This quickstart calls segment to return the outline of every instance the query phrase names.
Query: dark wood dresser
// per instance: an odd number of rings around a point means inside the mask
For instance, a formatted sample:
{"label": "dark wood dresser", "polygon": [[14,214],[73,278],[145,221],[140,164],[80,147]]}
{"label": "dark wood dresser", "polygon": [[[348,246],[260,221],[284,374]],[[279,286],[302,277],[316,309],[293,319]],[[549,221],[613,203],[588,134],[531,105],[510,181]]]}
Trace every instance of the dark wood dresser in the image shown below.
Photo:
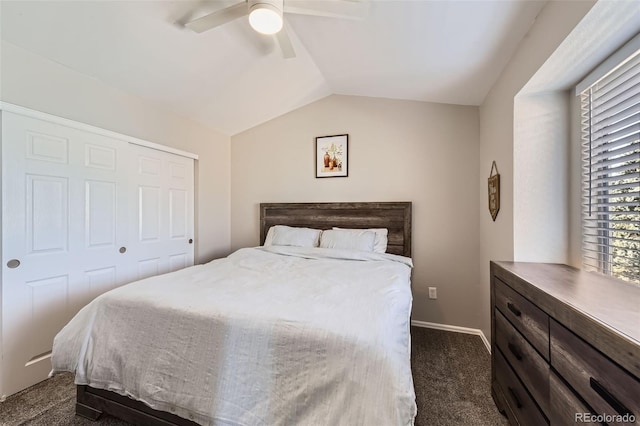
{"label": "dark wood dresser", "polygon": [[594,273],[583,272],[567,265],[513,262],[491,262],[492,395],[499,409],[506,414],[511,424],[530,425],[570,425],[577,424],[640,425],[640,287]]}

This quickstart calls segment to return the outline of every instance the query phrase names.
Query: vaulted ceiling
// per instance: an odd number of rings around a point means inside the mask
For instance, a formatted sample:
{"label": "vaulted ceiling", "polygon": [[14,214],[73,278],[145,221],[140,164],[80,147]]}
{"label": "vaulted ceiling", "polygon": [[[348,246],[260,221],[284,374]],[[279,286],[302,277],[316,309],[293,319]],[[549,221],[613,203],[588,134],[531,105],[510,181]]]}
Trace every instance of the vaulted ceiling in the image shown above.
{"label": "vaulted ceiling", "polygon": [[3,1],[1,5],[1,35],[3,40],[137,96],[150,100],[179,115],[191,118],[229,135],[235,134],[330,94],[343,94],[471,105],[480,105],[519,42],[525,36],[545,2],[513,0],[442,0],[284,0],[288,3],[309,3],[315,1],[360,1],[364,3],[363,19],[353,20],[301,15],[285,14],[285,24],[297,55],[293,60],[283,58],[273,37],[253,32],[245,16],[199,35],[177,24],[245,0],[187,1],[124,1],[120,0],[30,1]]}

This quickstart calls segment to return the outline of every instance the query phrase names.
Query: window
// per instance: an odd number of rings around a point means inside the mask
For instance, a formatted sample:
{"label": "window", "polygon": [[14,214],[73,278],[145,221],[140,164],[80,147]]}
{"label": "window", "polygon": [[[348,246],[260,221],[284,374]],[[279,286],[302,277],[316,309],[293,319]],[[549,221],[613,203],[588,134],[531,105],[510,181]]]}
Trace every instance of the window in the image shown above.
{"label": "window", "polygon": [[[608,70],[596,69],[601,75],[595,79],[591,75],[589,86],[576,89],[581,98],[581,109],[583,181],[583,267],[587,270],[593,270],[640,284],[640,52],[636,37],[634,46],[625,53],[626,59],[620,61],[619,54],[615,66],[608,64]],[[629,57],[629,50],[634,52]]]}

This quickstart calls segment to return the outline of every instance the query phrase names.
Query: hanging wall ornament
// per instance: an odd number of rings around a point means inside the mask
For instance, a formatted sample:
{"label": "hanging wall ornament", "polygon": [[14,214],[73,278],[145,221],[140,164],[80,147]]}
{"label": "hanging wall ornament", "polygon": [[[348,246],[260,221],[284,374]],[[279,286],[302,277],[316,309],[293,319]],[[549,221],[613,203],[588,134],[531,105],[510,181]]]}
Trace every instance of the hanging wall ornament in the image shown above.
{"label": "hanging wall ornament", "polygon": [[495,161],[493,161],[492,166],[488,180],[488,194],[489,210],[493,221],[495,221],[500,207],[500,176],[498,172],[497,166]]}

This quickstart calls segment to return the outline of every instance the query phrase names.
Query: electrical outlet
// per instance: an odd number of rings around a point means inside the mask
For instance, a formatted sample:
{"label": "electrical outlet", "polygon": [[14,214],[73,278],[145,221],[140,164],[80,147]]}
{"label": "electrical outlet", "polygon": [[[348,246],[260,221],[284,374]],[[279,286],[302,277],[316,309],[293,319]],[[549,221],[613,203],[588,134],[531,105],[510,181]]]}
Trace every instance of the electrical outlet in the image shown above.
{"label": "electrical outlet", "polygon": [[428,288],[429,294],[429,299],[437,299],[437,291],[436,287],[430,287]]}

